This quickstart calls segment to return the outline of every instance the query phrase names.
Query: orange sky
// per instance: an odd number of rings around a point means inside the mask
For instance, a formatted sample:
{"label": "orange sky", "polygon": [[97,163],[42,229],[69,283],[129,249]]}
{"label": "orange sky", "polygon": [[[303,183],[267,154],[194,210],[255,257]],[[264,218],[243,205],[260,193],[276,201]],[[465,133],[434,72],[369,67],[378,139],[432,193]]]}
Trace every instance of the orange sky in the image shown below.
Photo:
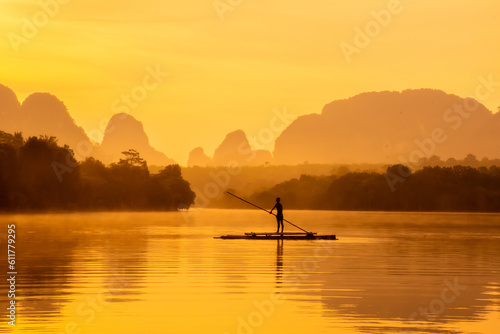
{"label": "orange sky", "polygon": [[[500,1],[430,0],[367,0],[265,1],[235,0],[147,0],[143,1],[117,0],[40,0],[47,5],[43,10],[38,0],[0,0],[0,28],[3,36],[0,40],[0,82],[16,91],[20,100],[37,91],[50,92],[65,102],[76,122],[89,133],[124,106],[143,123],[153,146],[182,164],[186,163],[189,150],[201,145],[210,155],[230,130],[242,129],[251,137],[270,125],[274,108],[296,115],[320,112],[323,105],[333,100],[352,96],[365,91],[398,90],[409,88],[435,88],[462,96],[473,96],[479,77],[491,75],[500,83]],[[356,28],[362,29],[373,28],[367,46],[355,43]],[[158,82],[147,80],[147,90],[141,88],[150,68],[169,73]],[[131,92],[146,93],[134,107],[128,107],[120,99]],[[482,102],[492,111],[500,104],[500,84],[489,100]],[[359,48],[347,60],[340,47],[347,44]],[[380,14],[383,25],[374,22],[374,13],[389,13],[388,8],[394,12],[389,16]],[[34,23],[36,31],[27,28]]]}

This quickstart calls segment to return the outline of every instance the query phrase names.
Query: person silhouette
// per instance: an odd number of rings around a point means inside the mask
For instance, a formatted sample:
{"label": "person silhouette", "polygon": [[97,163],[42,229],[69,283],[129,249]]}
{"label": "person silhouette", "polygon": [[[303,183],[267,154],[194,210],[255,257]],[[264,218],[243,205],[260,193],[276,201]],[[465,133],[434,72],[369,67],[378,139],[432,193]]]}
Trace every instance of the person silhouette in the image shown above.
{"label": "person silhouette", "polygon": [[283,212],[283,208],[281,203],[280,202],[280,197],[276,198],[276,203],[269,213],[272,214],[273,210],[276,209],[277,211],[276,215],[277,223],[277,232],[275,233],[280,233],[279,231],[280,229],[280,224],[281,226],[281,232],[282,234],[284,229],[283,219],[284,221]]}

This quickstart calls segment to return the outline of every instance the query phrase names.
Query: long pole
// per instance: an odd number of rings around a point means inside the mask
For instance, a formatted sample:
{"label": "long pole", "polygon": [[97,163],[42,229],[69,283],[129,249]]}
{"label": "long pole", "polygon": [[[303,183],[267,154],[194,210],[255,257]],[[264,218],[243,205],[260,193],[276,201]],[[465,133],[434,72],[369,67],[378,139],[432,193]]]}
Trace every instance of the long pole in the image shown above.
{"label": "long pole", "polygon": [[[228,194],[241,200],[257,208],[267,212],[268,213],[273,214],[275,217],[276,215],[267,210],[240,197],[236,195],[231,193],[232,192],[227,191]],[[296,225],[285,219],[282,219],[291,225],[299,229],[308,234],[312,234],[312,233],[307,231]]]}

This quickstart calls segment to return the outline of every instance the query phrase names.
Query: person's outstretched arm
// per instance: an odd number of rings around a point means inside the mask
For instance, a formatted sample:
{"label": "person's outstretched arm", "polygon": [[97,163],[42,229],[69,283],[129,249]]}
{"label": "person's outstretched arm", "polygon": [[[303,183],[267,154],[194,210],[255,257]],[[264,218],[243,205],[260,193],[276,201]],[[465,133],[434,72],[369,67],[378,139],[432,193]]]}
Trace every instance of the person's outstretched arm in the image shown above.
{"label": "person's outstretched arm", "polygon": [[272,211],[276,208],[276,204],[270,211],[269,213],[272,214]]}

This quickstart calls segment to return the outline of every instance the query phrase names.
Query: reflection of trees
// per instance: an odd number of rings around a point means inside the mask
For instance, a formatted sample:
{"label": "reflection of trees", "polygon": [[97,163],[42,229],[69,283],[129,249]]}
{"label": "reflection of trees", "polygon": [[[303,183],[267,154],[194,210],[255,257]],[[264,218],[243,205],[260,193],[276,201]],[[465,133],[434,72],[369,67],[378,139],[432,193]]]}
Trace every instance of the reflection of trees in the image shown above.
{"label": "reflection of trees", "polygon": [[145,274],[144,271],[147,264],[147,244],[150,237],[138,228],[130,228],[131,224],[127,224],[128,228],[123,230],[120,225],[111,223],[111,225],[104,231],[85,244],[88,251],[94,251],[98,253],[99,263],[98,272],[103,274],[103,279],[102,286],[104,290],[104,300],[107,302],[136,301],[140,300],[141,290],[145,287],[142,283]]}
{"label": "reflection of trees", "polygon": [[[123,220],[106,213],[101,219],[98,214],[80,215],[45,215],[23,216],[18,219],[11,219],[17,226],[16,240],[17,256],[17,302],[22,311],[23,323],[52,321],[57,322],[61,321],[62,309],[75,302],[75,307],[89,298],[102,302],[137,301],[143,292],[144,269],[147,264],[147,244],[150,237],[145,229],[131,227],[130,214],[122,214]],[[1,307],[0,316],[6,316],[6,308]],[[2,295],[2,306],[7,297]],[[111,220],[120,219],[118,223]],[[2,261],[5,256],[2,251]],[[6,283],[2,283],[3,290]]]}
{"label": "reflection of trees", "polygon": [[[69,301],[69,289],[73,283],[74,269],[72,265],[75,251],[79,244],[78,238],[73,234],[66,234],[61,226],[52,224],[46,217],[36,216],[31,216],[20,221],[15,219],[7,223],[16,223],[16,268],[17,272],[16,293],[17,306],[23,306],[22,317],[31,317],[35,319],[42,318],[42,319],[59,316],[63,304]],[[0,311],[2,318],[5,313],[3,306]],[[31,218],[38,221],[36,223],[30,222]]]}
{"label": "reflection of trees", "polygon": [[[461,233],[460,237],[454,237],[453,232],[443,231],[442,225],[424,232],[418,228],[414,230],[402,229],[405,237],[399,240],[391,238],[384,243],[343,244],[343,247],[336,248],[336,257],[327,259],[321,266],[321,273],[314,275],[314,279],[322,283],[320,295],[327,310],[333,311],[335,316],[355,317],[363,320],[374,319],[379,321],[390,320],[399,320],[415,326],[419,322],[440,323],[478,320],[494,302],[495,296],[488,296],[488,285],[493,282],[499,283],[498,274],[494,271],[500,264],[498,257],[500,246],[497,240],[488,237],[488,230],[482,230],[483,237],[473,237],[477,231],[460,227],[454,232]],[[455,278],[460,286],[466,286],[466,290],[460,289],[457,295],[448,287],[455,285]],[[416,322],[408,320],[413,315]],[[443,290],[447,288],[446,293],[443,298]],[[494,233],[498,235],[498,227]],[[443,304],[445,309],[439,310]],[[384,233],[380,228],[379,233]]]}

